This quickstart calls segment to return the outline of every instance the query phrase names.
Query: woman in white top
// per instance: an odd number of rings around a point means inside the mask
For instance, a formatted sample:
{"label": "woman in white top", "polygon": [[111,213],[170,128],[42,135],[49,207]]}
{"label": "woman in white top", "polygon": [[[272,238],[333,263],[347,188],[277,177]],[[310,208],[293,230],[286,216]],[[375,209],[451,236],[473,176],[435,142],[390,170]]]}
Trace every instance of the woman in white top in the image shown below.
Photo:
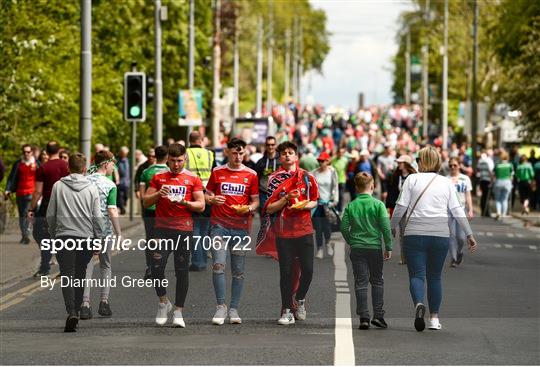
{"label": "woman in white top", "polygon": [[430,311],[429,329],[437,330],[441,328],[438,317],[442,296],[441,274],[449,248],[449,214],[457,221],[466,235],[470,252],[476,251],[477,245],[463,208],[460,204],[457,197],[455,187],[449,179],[437,174],[441,166],[441,157],[434,147],[426,147],[419,151],[418,155],[419,163],[419,173],[408,176],[404,183],[392,217],[392,230],[394,234],[400,225],[404,236],[403,246],[409,274],[411,296],[416,309],[414,326],[418,332],[425,329],[424,283],[427,279],[428,302]]}
{"label": "woman in white top", "polygon": [[326,152],[322,152],[317,159],[321,167],[311,172],[317,182],[319,193],[318,206],[314,209],[312,219],[315,233],[317,249],[316,258],[323,259],[323,244],[326,245],[327,253],[330,257],[334,255],[333,245],[330,241],[331,235],[331,228],[330,223],[326,215],[326,208],[329,207],[331,208],[336,206],[339,200],[339,194],[337,173],[331,165],[331,156]]}

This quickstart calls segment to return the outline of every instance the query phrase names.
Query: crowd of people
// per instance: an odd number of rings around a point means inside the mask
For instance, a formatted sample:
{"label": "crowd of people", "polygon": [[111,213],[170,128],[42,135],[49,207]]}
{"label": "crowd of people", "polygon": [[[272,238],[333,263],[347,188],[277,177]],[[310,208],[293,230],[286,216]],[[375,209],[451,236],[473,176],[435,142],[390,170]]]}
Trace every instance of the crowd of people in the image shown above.
{"label": "crowd of people", "polygon": [[[275,135],[266,137],[264,146],[258,146],[232,136],[221,141],[225,146],[224,161],[219,161],[201,131],[192,131],[186,144],[172,140],[149,150],[146,155],[137,150],[133,179],[126,146],[116,156],[104,145],[96,144],[92,158],[64,150],[54,141],[49,142],[43,152],[29,145],[22,146],[22,158],[14,163],[8,179],[5,196],[15,193],[23,244],[30,243],[30,231],[38,244],[45,238],[74,239],[122,235],[118,219],[126,210],[129,189],[133,186],[143,219],[146,239],[170,239],[181,245],[171,249],[145,250],[145,279],[154,281],[158,302],[156,324],[165,325],[171,312],[173,325],[184,328],[183,310],[189,287],[189,271],[206,271],[208,258],[212,259],[212,280],[216,302],[212,323],[222,325],[227,319],[234,325],[242,322],[239,311],[245,275],[246,247],[241,241],[251,236],[255,215],[260,218],[256,252],[279,260],[281,301],[279,325],[289,325],[307,318],[306,298],[313,276],[313,261],[335,254],[331,233],[340,231],[349,246],[361,329],[368,329],[371,324],[386,329],[383,305],[383,262],[391,258],[392,249],[398,243],[402,250],[400,263],[407,265],[415,314],[415,328],[420,331],[425,328],[424,283],[428,281],[429,329],[441,329],[438,316],[442,297],[441,274],[449,251],[451,268],[462,265],[465,247],[475,252],[477,246],[468,222],[474,215],[473,197],[477,185],[481,192],[481,215],[490,216],[490,195],[495,197],[497,219],[508,216],[508,203],[513,204],[516,188],[525,214],[540,206],[537,189],[540,177],[540,162],[534,157],[519,156],[516,150],[482,150],[476,167],[472,167],[472,151],[468,144],[450,140],[448,147],[443,147],[441,138],[431,132],[425,140],[417,127],[422,112],[416,107],[367,108],[353,113],[326,113],[319,107],[300,108],[292,103],[284,113],[274,116],[278,128]],[[62,288],[68,317],[64,331],[75,332],[79,319],[92,319],[89,285]],[[61,274],[80,280],[93,278],[92,250],[76,251],[63,250],[56,254]],[[104,317],[113,315],[110,305],[111,251],[99,252],[102,284],[98,314]],[[175,269],[176,289],[174,304],[168,299],[165,269],[171,252]],[[41,248],[41,264],[35,276],[50,275],[51,252]],[[229,257],[232,278],[230,304],[226,304],[226,267]],[[367,304],[367,290],[370,282],[375,316],[370,320]],[[203,246],[207,237],[212,246]]]}

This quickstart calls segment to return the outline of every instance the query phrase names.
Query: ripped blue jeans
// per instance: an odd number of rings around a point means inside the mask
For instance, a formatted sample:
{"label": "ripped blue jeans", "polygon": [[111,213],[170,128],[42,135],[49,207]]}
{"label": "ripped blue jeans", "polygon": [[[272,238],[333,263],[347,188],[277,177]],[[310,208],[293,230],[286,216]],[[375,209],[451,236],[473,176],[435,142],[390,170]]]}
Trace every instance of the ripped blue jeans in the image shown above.
{"label": "ripped blue jeans", "polygon": [[[210,237],[213,239],[218,237],[221,238],[221,245],[212,246],[213,270],[213,283],[217,304],[220,305],[225,305],[226,283],[225,270],[227,262],[227,254],[230,254],[230,260],[232,277],[230,309],[237,309],[239,304],[243,288],[244,280],[245,259],[246,251],[242,250],[246,243],[245,236],[249,236],[248,231],[240,229],[226,228],[217,224],[212,224],[210,231]],[[231,237],[227,244],[225,236]]]}

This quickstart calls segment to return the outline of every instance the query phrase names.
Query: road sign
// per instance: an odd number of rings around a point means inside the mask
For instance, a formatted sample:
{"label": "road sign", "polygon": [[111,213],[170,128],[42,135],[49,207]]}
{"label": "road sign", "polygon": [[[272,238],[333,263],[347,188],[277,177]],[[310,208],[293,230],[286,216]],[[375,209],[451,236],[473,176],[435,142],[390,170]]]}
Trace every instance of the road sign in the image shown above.
{"label": "road sign", "polygon": [[203,119],[203,90],[180,90],[178,94],[178,104],[179,108],[178,112],[179,116],[179,126],[201,126]]}

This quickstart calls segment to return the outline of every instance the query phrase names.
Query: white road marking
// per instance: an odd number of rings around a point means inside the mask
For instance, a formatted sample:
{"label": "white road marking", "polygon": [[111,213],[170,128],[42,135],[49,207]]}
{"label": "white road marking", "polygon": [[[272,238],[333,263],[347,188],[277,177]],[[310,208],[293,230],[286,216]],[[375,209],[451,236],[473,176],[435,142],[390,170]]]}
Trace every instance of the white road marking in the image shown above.
{"label": "white road marking", "polygon": [[[336,307],[335,312],[336,316],[335,325],[335,340],[334,365],[339,366],[346,366],[355,365],[355,355],[352,328],[352,321],[350,316],[351,312],[350,307],[350,293],[340,292],[336,290]],[[346,244],[338,241],[335,245],[335,251],[333,259],[335,270],[335,283],[347,282],[347,268],[345,260],[345,248]]]}
{"label": "white road marking", "polygon": [[508,249],[512,249],[513,247],[513,245],[509,244],[504,244],[504,247]]}
{"label": "white road marking", "polygon": [[500,248],[503,247],[499,244],[494,244],[492,245],[496,248]]}
{"label": "white road marking", "polygon": [[529,248],[532,250],[536,250],[539,248],[535,245],[529,245]]}
{"label": "white road marking", "polygon": [[481,236],[485,236],[485,232],[481,231],[480,231],[476,233],[478,234],[476,235]]}
{"label": "white road marking", "polygon": [[486,236],[491,237],[493,237],[493,232],[486,232]]}
{"label": "white road marking", "polygon": [[507,233],[507,237],[512,238],[516,237],[515,236],[513,233]]}
{"label": "white road marking", "polygon": [[519,238],[524,238],[524,235],[520,233],[516,233],[516,236]]}

